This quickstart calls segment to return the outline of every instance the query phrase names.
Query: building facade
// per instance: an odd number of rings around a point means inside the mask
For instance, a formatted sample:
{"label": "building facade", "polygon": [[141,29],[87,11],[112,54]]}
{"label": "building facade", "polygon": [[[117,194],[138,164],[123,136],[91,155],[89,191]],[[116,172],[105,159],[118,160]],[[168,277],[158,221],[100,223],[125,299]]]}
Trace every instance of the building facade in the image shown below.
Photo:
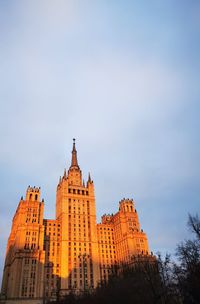
{"label": "building facade", "polygon": [[97,224],[96,215],[94,184],[89,174],[86,185],[82,178],[82,173],[78,164],[75,139],[73,143],[71,165],[68,171],[64,170],[63,177],[60,177],[56,194],[56,217],[52,220],[43,218],[44,206],[44,200],[40,201],[40,188],[28,187],[25,199],[21,198],[12,222],[11,232],[8,240],[1,292],[3,301],[7,303],[44,303],[50,300],[55,300],[70,292],[80,293],[93,290],[101,283],[108,280],[109,276],[117,273],[122,265],[129,265],[135,256],[149,256],[148,240],[145,233],[141,230],[137,213],[133,200],[124,199],[119,202],[119,209],[116,214],[108,215],[103,215],[101,223]]}

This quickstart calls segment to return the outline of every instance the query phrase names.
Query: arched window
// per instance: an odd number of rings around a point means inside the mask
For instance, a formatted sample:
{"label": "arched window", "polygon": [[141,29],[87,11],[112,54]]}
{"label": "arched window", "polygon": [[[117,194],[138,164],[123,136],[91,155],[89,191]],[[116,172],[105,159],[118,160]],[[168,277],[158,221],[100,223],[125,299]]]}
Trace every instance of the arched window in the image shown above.
{"label": "arched window", "polygon": [[35,195],[35,199],[37,202],[38,196],[38,194]]}

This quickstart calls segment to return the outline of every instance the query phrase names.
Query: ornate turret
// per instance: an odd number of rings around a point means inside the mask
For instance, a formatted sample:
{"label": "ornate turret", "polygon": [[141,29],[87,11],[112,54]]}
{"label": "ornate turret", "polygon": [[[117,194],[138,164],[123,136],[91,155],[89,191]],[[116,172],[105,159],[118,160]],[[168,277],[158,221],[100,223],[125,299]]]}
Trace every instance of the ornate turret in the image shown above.
{"label": "ornate turret", "polygon": [[39,203],[40,199],[40,186],[39,188],[34,186],[35,187],[32,187],[29,185],[26,192],[26,201],[38,201]]}

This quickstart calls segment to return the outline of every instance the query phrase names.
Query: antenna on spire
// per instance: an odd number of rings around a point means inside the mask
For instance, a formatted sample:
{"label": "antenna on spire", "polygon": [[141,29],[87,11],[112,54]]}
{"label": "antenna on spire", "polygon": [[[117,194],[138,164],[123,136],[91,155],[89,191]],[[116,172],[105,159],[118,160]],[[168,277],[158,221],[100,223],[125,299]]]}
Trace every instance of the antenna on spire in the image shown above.
{"label": "antenna on spire", "polygon": [[73,151],[71,152],[76,151],[76,149],[75,144],[76,140],[77,139],[73,138]]}

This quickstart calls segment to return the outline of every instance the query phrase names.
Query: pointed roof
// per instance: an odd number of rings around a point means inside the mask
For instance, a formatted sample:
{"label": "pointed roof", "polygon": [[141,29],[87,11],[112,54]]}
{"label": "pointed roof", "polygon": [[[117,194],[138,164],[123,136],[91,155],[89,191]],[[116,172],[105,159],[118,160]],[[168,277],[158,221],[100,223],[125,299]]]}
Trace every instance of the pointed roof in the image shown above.
{"label": "pointed roof", "polygon": [[77,157],[77,153],[75,145],[75,139],[73,139],[73,145],[72,154],[71,167],[79,167],[78,164]]}

